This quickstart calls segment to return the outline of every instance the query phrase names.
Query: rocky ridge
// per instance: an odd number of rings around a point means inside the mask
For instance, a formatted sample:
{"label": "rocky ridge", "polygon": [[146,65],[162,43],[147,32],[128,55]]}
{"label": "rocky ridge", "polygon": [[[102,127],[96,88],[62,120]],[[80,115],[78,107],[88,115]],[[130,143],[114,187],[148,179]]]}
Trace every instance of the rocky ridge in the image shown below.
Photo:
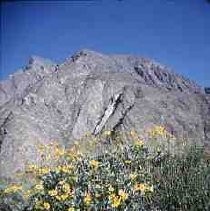
{"label": "rocky ridge", "polygon": [[37,162],[37,154],[34,146],[40,143],[46,144],[52,140],[57,140],[66,146],[73,140],[79,138],[87,132],[97,135],[104,130],[119,130],[126,131],[135,128],[140,134],[144,129],[156,124],[165,125],[170,132],[177,136],[187,137],[189,141],[195,142],[202,145],[209,145],[209,103],[207,95],[199,85],[175,73],[168,68],[149,59],[127,55],[106,55],[88,50],[83,50],[78,52],[61,64],[55,64],[48,60],[33,56],[25,68],[11,76],[8,80],[0,82],[0,177],[9,178],[15,172],[23,168],[27,161]]}

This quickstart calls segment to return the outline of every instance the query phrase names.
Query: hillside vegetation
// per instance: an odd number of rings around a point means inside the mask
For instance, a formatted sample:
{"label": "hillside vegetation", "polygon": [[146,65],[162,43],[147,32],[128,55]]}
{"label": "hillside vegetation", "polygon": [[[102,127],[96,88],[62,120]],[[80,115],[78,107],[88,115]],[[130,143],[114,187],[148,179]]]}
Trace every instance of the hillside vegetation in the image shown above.
{"label": "hillside vegetation", "polygon": [[114,133],[110,131],[106,131],[99,137],[88,135],[66,148],[64,148],[55,142],[50,143],[47,145],[38,145],[37,149],[40,153],[42,160],[39,164],[33,163],[27,164],[25,171],[17,173],[18,182],[1,186],[1,199],[2,207],[8,205],[14,210],[35,211],[48,210],[52,211],[95,210],[194,210],[210,210],[210,165],[208,159],[204,156],[204,152],[203,148],[196,146],[187,146],[184,141],[180,141],[179,149],[181,153],[175,153],[173,142],[177,142],[176,138],[171,135],[161,126],[156,126],[148,132],[146,141],[134,131],[127,133]]}

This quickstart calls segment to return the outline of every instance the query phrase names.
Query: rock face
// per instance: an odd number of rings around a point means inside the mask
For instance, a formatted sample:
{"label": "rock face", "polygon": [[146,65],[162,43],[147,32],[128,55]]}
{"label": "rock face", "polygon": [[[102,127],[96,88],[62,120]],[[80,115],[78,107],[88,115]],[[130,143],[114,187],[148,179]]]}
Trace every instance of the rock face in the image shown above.
{"label": "rock face", "polygon": [[7,80],[0,82],[0,177],[10,178],[15,172],[24,167],[24,163],[28,161],[36,161],[37,157],[35,150],[35,146],[40,143],[47,143],[54,139],[66,145],[74,139],[79,138],[86,133],[98,134],[104,130],[130,130],[134,128],[140,133],[144,129],[156,124],[163,124],[176,136],[188,137],[188,141],[194,141],[200,144],[209,144],[209,134],[207,134],[207,128],[209,128],[209,102],[205,93],[200,87],[193,82],[171,71],[166,67],[148,59],[133,56],[119,55],[105,55],[88,50],[82,50],[74,55],[63,63],[58,65],[44,59],[37,57],[32,57],[25,69],[16,73]]}

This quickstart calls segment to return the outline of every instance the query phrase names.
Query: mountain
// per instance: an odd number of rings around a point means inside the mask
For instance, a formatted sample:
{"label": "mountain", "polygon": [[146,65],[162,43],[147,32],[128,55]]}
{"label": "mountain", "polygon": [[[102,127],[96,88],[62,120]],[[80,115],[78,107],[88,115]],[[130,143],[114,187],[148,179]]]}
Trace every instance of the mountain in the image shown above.
{"label": "mountain", "polygon": [[61,64],[56,64],[48,60],[35,56],[31,57],[26,67],[12,75],[8,80],[0,82],[0,177],[10,178],[17,171],[23,168],[25,163],[37,160],[37,153],[34,147],[40,143],[44,144],[56,140],[65,145],[87,133],[98,134],[104,130],[127,131],[134,129],[141,134],[145,128],[158,124],[163,125],[177,137],[185,137],[191,142],[207,146],[210,142],[209,137],[210,101],[202,88],[195,83],[172,71],[168,68],[149,59],[136,56],[124,55],[106,55],[86,49],[76,53]]}

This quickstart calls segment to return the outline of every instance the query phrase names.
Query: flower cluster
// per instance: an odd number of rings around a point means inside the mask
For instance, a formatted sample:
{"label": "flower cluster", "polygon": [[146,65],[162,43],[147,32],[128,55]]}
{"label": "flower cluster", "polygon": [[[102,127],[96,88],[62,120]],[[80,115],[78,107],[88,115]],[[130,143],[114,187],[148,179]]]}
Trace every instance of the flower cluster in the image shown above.
{"label": "flower cluster", "polygon": [[8,186],[4,191],[4,193],[9,194],[10,193],[17,192],[22,190],[22,186],[19,184],[12,184]]}
{"label": "flower cluster", "polygon": [[[42,210],[49,211],[53,210],[57,211],[62,210],[66,211],[89,210],[172,210],[173,205],[179,210],[187,210],[184,208],[191,208],[185,196],[185,190],[180,189],[181,185],[180,180],[187,188],[189,186],[187,178],[191,178],[190,182],[192,183],[195,174],[197,179],[195,188],[191,187],[187,189],[186,196],[192,193],[191,189],[198,194],[197,183],[200,182],[202,189],[205,178],[198,179],[207,168],[199,164],[199,172],[186,162],[195,157],[193,156],[185,159],[172,156],[172,159],[162,160],[160,166],[158,163],[159,150],[151,154],[146,145],[145,140],[133,130],[129,133],[132,141],[128,143],[115,136],[115,139],[111,140],[113,133],[107,130],[102,137],[105,139],[96,141],[96,138],[89,136],[87,141],[78,141],[74,143],[67,149],[54,142],[44,145],[39,144],[36,149],[41,153],[42,162],[29,164],[21,175],[23,176],[23,181],[16,184],[11,184],[6,187],[3,192],[5,197],[12,196],[16,194],[23,198],[23,206],[22,210],[29,211],[33,210],[38,211]],[[157,126],[148,133],[154,136],[165,136],[166,130],[160,126]],[[198,197],[206,202],[210,195],[209,191],[206,191],[206,196],[199,195]],[[176,203],[176,200],[180,194],[183,195],[183,204]],[[171,175],[175,172],[180,175],[177,181]],[[107,139],[110,145],[105,145],[105,149],[101,143],[107,143]],[[188,173],[193,170],[193,177]],[[182,180],[182,173],[187,175]],[[90,148],[91,153],[87,150]],[[195,201],[197,201],[196,195]]]}
{"label": "flower cluster", "polygon": [[[137,185],[141,182],[147,182],[152,178],[146,166],[139,170],[139,164],[145,155],[144,144],[142,140],[134,140],[136,141],[129,145],[122,145],[110,144],[109,149],[95,155],[84,154],[80,150],[80,145],[78,142],[72,145],[70,149],[65,149],[57,144],[52,144],[43,146],[39,144],[38,149],[41,153],[48,151],[52,146],[54,147],[53,151],[54,160],[47,165],[43,161],[44,165],[32,164],[28,165],[24,175],[34,179],[35,183],[31,184],[30,188],[16,186],[19,188],[13,188],[9,187],[5,190],[5,194],[21,191],[27,203],[26,207],[36,210],[55,210],[59,207],[63,210],[71,210],[102,209],[111,209],[118,208],[123,209],[129,206],[133,198],[139,197],[146,201],[146,198],[153,193],[153,189],[147,187],[144,189],[136,189]],[[106,137],[110,135],[107,131]],[[48,159],[51,155],[48,154]]]}
{"label": "flower cluster", "polygon": [[151,138],[156,138],[160,137],[161,138],[175,138],[172,134],[167,131],[166,128],[160,125],[156,125],[154,126],[148,130],[148,133]]}

